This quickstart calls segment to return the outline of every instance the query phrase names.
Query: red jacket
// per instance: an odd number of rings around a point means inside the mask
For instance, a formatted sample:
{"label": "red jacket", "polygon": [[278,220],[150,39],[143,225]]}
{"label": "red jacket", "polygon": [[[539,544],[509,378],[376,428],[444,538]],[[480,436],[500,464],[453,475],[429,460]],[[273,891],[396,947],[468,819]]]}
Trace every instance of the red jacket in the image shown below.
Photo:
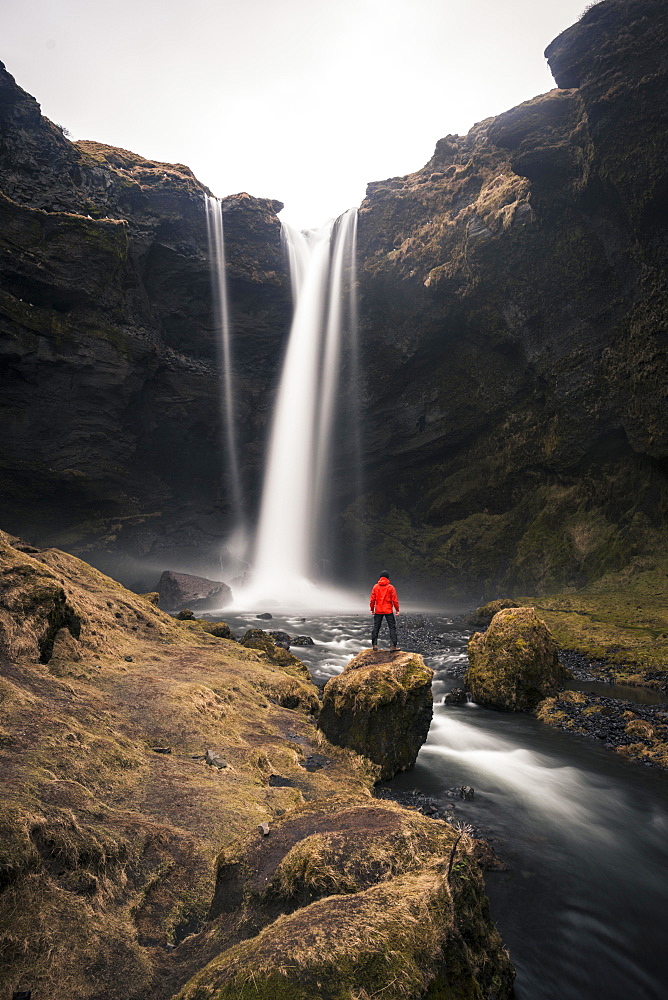
{"label": "red jacket", "polygon": [[386,577],[380,577],[379,581],[373,586],[370,597],[370,609],[372,613],[381,614],[391,613],[395,610],[399,612],[399,605],[397,593],[394,587]]}

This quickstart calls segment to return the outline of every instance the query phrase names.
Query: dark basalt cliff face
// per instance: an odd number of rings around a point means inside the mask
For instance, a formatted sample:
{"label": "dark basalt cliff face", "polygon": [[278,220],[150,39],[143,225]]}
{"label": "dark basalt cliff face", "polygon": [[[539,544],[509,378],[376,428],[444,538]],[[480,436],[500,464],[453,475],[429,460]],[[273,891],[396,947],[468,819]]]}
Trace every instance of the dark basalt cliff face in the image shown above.
{"label": "dark basalt cliff face", "polygon": [[[61,544],[131,578],[124,556],[154,557],[178,565],[178,550],[201,546],[203,552],[226,533],[229,510],[221,451],[219,355],[211,295],[204,198],[206,191],[187,167],[147,161],[132,153],[92,142],[70,142],[0,65],[0,411],[3,429],[0,445],[3,525],[44,544]],[[291,302],[277,215],[281,203],[239,195],[223,200],[230,293],[234,303],[234,348],[239,421],[250,492],[258,476],[270,394],[289,322]]]}
{"label": "dark basalt cliff face", "polygon": [[[353,496],[355,480],[342,458],[335,469],[332,503],[338,569],[345,578],[362,536],[371,562],[430,588],[476,596],[543,591],[581,583],[665,549],[668,458],[667,386],[668,32],[665,0],[603,0],[549,46],[547,56],[559,88],[475,126],[466,136],[441,138],[429,163],[415,174],[371,184],[359,215],[359,255],[362,436],[366,453],[365,496]],[[186,167],[147,161],[132,153],[91,142],[71,143],[3,69],[0,73],[0,287],[2,524],[13,532],[84,555],[131,585],[149,589],[164,566],[212,576],[214,555],[230,526],[229,491],[223,468],[218,353],[210,293],[203,187]],[[235,383],[243,463],[252,517],[274,386],[292,307],[275,203],[243,195],[224,199],[225,229],[234,331]],[[147,573],[134,576],[122,559],[143,558]]]}
{"label": "dark basalt cliff face", "polygon": [[668,362],[667,216],[668,208],[668,13],[664,0],[606,0],[551,43],[546,54],[559,88],[475,126],[467,136],[440,139],[431,162],[414,174],[369,185],[359,223],[363,369],[367,374],[365,431],[370,494],[347,509],[348,523],[365,531],[372,553],[398,573],[480,594],[502,585],[520,592],[583,582],[664,546],[668,504]]}

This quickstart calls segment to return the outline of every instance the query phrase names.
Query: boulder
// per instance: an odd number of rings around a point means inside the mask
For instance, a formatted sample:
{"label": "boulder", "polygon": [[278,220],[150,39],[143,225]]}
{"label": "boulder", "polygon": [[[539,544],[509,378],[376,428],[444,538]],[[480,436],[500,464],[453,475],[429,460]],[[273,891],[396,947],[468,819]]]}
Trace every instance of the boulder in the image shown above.
{"label": "boulder", "polygon": [[219,608],[230,604],[232,600],[232,591],[227,584],[188,574],[164,571],[161,576],[157,588],[159,595],[159,607],[163,610],[170,612],[176,612],[186,609],[206,610]]}
{"label": "boulder", "polygon": [[426,666],[419,654],[410,652],[380,653],[367,649],[352,659],[341,674],[329,680],[323,691],[323,702],[318,725],[329,741],[339,746],[351,748],[379,765],[381,779],[386,779],[414,765],[418,753],[428,734],[433,711],[431,686],[433,671]]}
{"label": "boulder", "polygon": [[291,645],[300,647],[311,646],[315,644],[313,639],[307,635],[299,635],[294,637],[291,641]]}
{"label": "boulder", "polygon": [[532,711],[542,699],[554,695],[572,675],[559,661],[557,645],[547,625],[537,617],[532,607],[502,609],[494,616],[486,633],[475,633],[469,641],[468,651],[470,665],[464,681],[476,702],[495,708],[512,711]]}
{"label": "boulder", "polygon": [[499,611],[510,608],[517,608],[519,605],[511,599],[497,599],[477,608],[475,612],[467,617],[467,624],[474,627],[488,627],[494,617]]}
{"label": "boulder", "polygon": [[[209,915],[208,938],[212,961],[183,988],[180,1000],[286,998],[294,1000],[341,1000],[345,997],[379,997],[397,1000],[410,996],[506,998],[512,994],[513,970],[487,909],[481,872],[475,858],[478,846],[470,836],[398,805],[364,796],[356,799],[335,798],[306,803],[271,821],[262,823],[243,840],[227,845],[218,857],[216,887]],[[457,866],[446,879],[448,861],[456,855]]]}
{"label": "boulder", "polygon": [[257,650],[266,654],[270,662],[280,667],[295,676],[305,680],[311,681],[310,672],[303,662],[293,655],[281,645],[277,644],[270,634],[260,629],[248,629],[239,641],[244,647]]}

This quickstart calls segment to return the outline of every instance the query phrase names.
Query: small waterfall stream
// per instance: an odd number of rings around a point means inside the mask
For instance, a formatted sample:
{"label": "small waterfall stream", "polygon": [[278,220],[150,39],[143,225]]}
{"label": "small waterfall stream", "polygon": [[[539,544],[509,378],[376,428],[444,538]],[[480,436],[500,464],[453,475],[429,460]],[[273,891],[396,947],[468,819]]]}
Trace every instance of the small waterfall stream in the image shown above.
{"label": "small waterfall stream", "polygon": [[236,533],[242,530],[244,518],[243,507],[243,497],[236,431],[229,303],[227,287],[222,203],[216,197],[206,195],[206,218],[215,320],[217,329],[222,373],[222,409],[226,454],[226,467],[229,473],[229,489],[232,501],[235,529]]}
{"label": "small waterfall stream", "polygon": [[283,231],[291,272],[295,309],[273,417],[256,540],[252,583],[243,596],[243,602],[268,600],[304,605],[317,600],[318,551],[323,542],[331,463],[333,430],[336,418],[340,366],[345,334],[349,333],[348,344],[355,343],[351,327],[355,314],[354,262],[356,239],[357,210],[351,209],[319,230],[301,233],[285,225]]}

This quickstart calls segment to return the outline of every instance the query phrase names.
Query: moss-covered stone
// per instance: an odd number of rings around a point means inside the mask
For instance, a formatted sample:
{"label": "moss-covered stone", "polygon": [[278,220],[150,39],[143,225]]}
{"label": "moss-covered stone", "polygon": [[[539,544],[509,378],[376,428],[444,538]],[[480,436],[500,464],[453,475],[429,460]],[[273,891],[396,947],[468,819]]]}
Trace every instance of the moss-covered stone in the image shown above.
{"label": "moss-covered stone", "polygon": [[486,633],[475,633],[469,642],[469,668],[464,681],[476,702],[496,708],[513,711],[531,711],[545,698],[555,693],[572,674],[559,662],[557,646],[547,626],[537,617],[533,608],[522,607],[500,610],[494,617]]}
{"label": "moss-covered stone", "polygon": [[329,740],[337,745],[350,747],[380,766],[382,778],[387,778],[412,766],[428,733],[433,710],[431,688],[433,673],[424,663],[420,654],[403,652],[385,653],[367,650],[352,659],[341,674],[326,683],[323,693],[323,701],[318,724]]}
{"label": "moss-covered stone", "polygon": [[520,606],[517,602],[511,599],[506,598],[493,600],[482,606],[477,608],[475,613],[468,617],[467,622],[470,626],[487,627],[490,623],[497,612],[509,608],[516,608]]}

